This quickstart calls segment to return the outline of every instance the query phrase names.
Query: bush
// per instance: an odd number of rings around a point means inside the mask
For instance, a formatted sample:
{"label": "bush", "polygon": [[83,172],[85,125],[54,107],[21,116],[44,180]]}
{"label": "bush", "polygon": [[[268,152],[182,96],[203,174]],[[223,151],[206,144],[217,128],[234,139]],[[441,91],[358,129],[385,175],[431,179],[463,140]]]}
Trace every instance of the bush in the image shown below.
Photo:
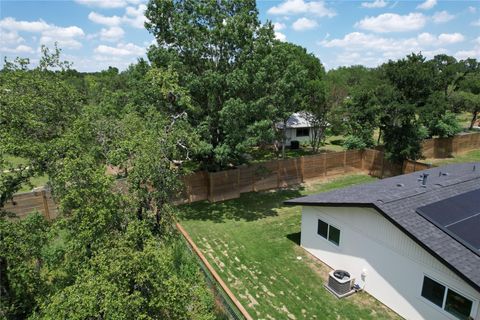
{"label": "bush", "polygon": [[368,147],[367,143],[364,140],[359,137],[353,136],[354,135],[350,135],[348,136],[347,136],[343,144],[344,147],[349,150],[355,149],[359,149],[362,150]]}
{"label": "bush", "polygon": [[440,137],[450,137],[454,136],[462,130],[460,125],[457,119],[455,114],[448,111],[443,115],[441,116],[436,123],[432,125],[430,129],[430,133],[432,136],[436,135]]}

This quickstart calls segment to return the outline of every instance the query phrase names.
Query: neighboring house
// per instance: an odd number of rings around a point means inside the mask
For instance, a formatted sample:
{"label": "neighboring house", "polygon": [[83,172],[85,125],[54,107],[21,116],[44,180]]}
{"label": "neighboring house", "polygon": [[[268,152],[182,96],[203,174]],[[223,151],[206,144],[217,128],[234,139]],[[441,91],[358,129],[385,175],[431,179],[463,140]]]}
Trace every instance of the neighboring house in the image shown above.
{"label": "neighboring house", "polygon": [[480,163],[450,165],[386,179],[372,183],[290,200],[286,204],[302,205],[301,246],[306,250],[334,269],[342,269],[349,272],[357,284],[377,299],[407,319],[480,319]]}
{"label": "neighboring house", "polygon": [[[308,119],[308,114],[305,112],[298,112],[291,115],[288,119],[286,123],[286,141],[285,146],[291,146],[291,141],[308,142],[310,141],[310,137],[312,133],[313,128]],[[277,123],[277,129],[283,130],[284,124],[282,123]],[[280,145],[282,143],[280,140]]]}

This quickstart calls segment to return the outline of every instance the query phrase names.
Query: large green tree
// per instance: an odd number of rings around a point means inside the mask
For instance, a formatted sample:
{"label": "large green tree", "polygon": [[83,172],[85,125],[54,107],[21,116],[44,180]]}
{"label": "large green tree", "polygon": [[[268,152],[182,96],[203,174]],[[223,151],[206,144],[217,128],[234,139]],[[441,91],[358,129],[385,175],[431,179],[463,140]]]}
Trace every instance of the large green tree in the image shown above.
{"label": "large green tree", "polygon": [[[254,82],[246,68],[252,60],[261,58],[262,54],[267,52],[274,38],[272,26],[269,24],[262,26],[258,18],[255,0],[190,1],[151,0],[147,6],[146,17],[150,20],[146,24],[147,29],[155,36],[157,44],[149,49],[148,55],[153,64],[158,67],[173,66],[179,72],[181,84],[187,88],[191,95],[195,111],[189,112],[189,120],[194,126],[204,141],[199,159],[207,168],[214,169],[239,161],[244,151],[246,128],[226,125],[231,122],[232,108],[245,110],[242,119],[250,118],[247,114],[250,102],[254,100],[257,90],[250,85]],[[241,142],[236,138],[242,133],[244,138]]]}

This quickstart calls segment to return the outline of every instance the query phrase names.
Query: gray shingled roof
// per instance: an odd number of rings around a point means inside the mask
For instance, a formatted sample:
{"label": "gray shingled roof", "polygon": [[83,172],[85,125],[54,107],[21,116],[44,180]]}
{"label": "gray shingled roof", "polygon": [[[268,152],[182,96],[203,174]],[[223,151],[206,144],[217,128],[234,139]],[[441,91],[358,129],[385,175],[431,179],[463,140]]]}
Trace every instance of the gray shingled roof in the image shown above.
{"label": "gray shingled roof", "polygon": [[[285,204],[296,205],[325,206],[362,206],[375,208],[390,221],[463,279],[480,293],[480,256],[469,249],[417,213],[417,208],[470,191],[480,189],[480,163],[464,163],[445,166],[380,180],[375,182],[299,198],[286,201]],[[420,177],[424,172],[429,174],[426,187],[422,187]],[[440,172],[449,174],[441,176]]]}

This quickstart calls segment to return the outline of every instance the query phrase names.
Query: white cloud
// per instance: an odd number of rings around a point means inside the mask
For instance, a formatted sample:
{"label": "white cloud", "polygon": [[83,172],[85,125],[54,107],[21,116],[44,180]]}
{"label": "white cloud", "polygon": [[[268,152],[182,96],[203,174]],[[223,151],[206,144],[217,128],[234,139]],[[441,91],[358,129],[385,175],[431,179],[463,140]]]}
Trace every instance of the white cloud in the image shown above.
{"label": "white cloud", "polygon": [[103,55],[114,56],[140,56],[144,54],[145,52],[145,48],[136,45],[132,43],[125,44],[121,43],[114,47],[105,45],[101,45],[97,46],[94,50],[95,53]]}
{"label": "white cloud", "polygon": [[367,17],[356,23],[355,26],[361,29],[372,31],[380,33],[397,32],[411,31],[418,30],[424,27],[426,23],[427,18],[423,14],[419,13],[411,13],[407,15],[400,15],[392,13],[385,13],[375,17]]}
{"label": "white cloud", "polygon": [[51,26],[41,19],[37,21],[18,21],[14,18],[8,17],[0,20],[0,27],[9,30],[21,31],[32,32],[41,32],[45,30],[50,28]]}
{"label": "white cloud", "polygon": [[470,6],[469,5],[468,10],[470,13],[476,13],[476,9],[477,11],[476,7]]}
{"label": "white cloud", "polygon": [[427,0],[421,4],[417,6],[417,9],[428,10],[432,8],[437,4],[437,0]]}
{"label": "white cloud", "polygon": [[293,29],[297,31],[309,30],[318,26],[317,22],[314,20],[309,19],[304,17],[302,17],[295,21],[292,25]]}
{"label": "white cloud", "polygon": [[286,0],[277,6],[270,7],[267,12],[268,14],[277,15],[285,15],[306,14],[306,13],[322,17],[326,16],[328,17],[332,17],[336,15],[335,11],[327,7],[323,1],[313,1],[307,2],[303,0]]}
{"label": "white cloud", "polygon": [[82,43],[79,41],[74,39],[64,38],[57,38],[49,36],[42,36],[39,41],[41,45],[52,46],[56,43],[58,44],[58,47],[64,49],[64,48],[71,49],[78,49],[82,47]]}
{"label": "white cloud", "polygon": [[137,7],[126,7],[124,15],[120,17],[115,15],[111,16],[106,16],[93,11],[89,13],[88,17],[92,22],[112,27],[115,26],[119,26],[123,24],[127,24],[133,27],[138,28],[144,28],[144,22],[146,21],[146,17],[144,15],[146,8],[145,4],[141,4]]}
{"label": "white cloud", "polygon": [[278,40],[283,42],[286,41],[286,35],[280,32],[276,31],[275,32],[275,38]]}
{"label": "white cloud", "polygon": [[375,0],[372,2],[362,2],[361,5],[362,7],[369,8],[382,8],[386,6],[387,4],[388,3],[383,0]]}
{"label": "white cloud", "polygon": [[34,53],[34,51],[30,46],[24,45],[19,45],[14,48],[12,48],[0,46],[0,52],[9,53],[19,54],[19,53],[23,54],[28,53]]}
{"label": "white cloud", "polygon": [[445,11],[436,12],[432,17],[434,23],[444,23],[449,21],[455,18],[455,16],[451,14],[444,10]]}
{"label": "white cloud", "polygon": [[90,20],[95,23],[110,26],[117,26],[121,24],[122,20],[122,18],[114,15],[115,16],[105,16],[101,14],[99,14],[95,12],[90,12],[88,16],[89,20]]}
{"label": "white cloud", "polygon": [[140,0],[75,0],[75,2],[79,4],[84,5],[91,7],[96,7],[108,9],[125,7],[130,4],[139,4],[146,1]]}
{"label": "white cloud", "polygon": [[70,48],[77,49],[83,45],[77,40],[85,36],[84,32],[81,28],[76,26],[62,27],[50,24],[42,20],[34,21],[18,21],[14,18],[8,17],[7,18],[0,20],[0,26],[3,34],[5,29],[11,32],[23,32],[38,33],[40,36],[39,44],[52,45],[57,42],[60,48]]}
{"label": "white cloud", "polygon": [[472,22],[471,25],[474,26],[480,27],[480,19],[477,20]]}
{"label": "white cloud", "polygon": [[24,38],[20,36],[16,30],[10,31],[0,29],[0,46],[7,45],[13,45],[25,42]]}
{"label": "white cloud", "polygon": [[462,59],[463,60],[469,58],[474,58],[479,59],[480,57],[480,44],[479,46],[475,46],[473,49],[469,50],[461,50],[456,52],[455,55],[458,59]]}
{"label": "white cloud", "polygon": [[462,42],[466,39],[465,38],[462,34],[458,33],[447,34],[443,33],[438,36],[438,40],[440,43],[441,44],[452,44]]}
{"label": "white cloud", "polygon": [[136,28],[144,28],[144,24],[147,20],[144,14],[147,8],[146,5],[142,4],[137,7],[138,8],[131,7],[127,7],[125,16],[123,18],[127,23]]}
{"label": "white cloud", "polygon": [[102,28],[99,34],[101,40],[106,41],[117,41],[121,39],[124,35],[125,34],[124,30],[120,27],[115,26],[105,29],[107,28]]}
{"label": "white cloud", "polygon": [[276,31],[280,31],[285,29],[286,27],[286,25],[284,23],[280,22],[277,22],[273,23],[274,30]]}
{"label": "white cloud", "polygon": [[465,37],[459,33],[452,33],[450,34],[444,33],[437,36],[429,33],[422,33],[414,37],[400,38],[383,37],[375,34],[369,34],[358,32],[354,32],[346,35],[342,38],[321,41],[319,44],[327,48],[338,48],[342,50],[337,53],[337,63],[342,64],[359,64],[363,63],[370,66],[374,66],[389,59],[395,59],[403,57],[412,52],[420,52],[430,58],[437,54],[444,53],[448,53],[448,46],[457,43],[464,41]]}

